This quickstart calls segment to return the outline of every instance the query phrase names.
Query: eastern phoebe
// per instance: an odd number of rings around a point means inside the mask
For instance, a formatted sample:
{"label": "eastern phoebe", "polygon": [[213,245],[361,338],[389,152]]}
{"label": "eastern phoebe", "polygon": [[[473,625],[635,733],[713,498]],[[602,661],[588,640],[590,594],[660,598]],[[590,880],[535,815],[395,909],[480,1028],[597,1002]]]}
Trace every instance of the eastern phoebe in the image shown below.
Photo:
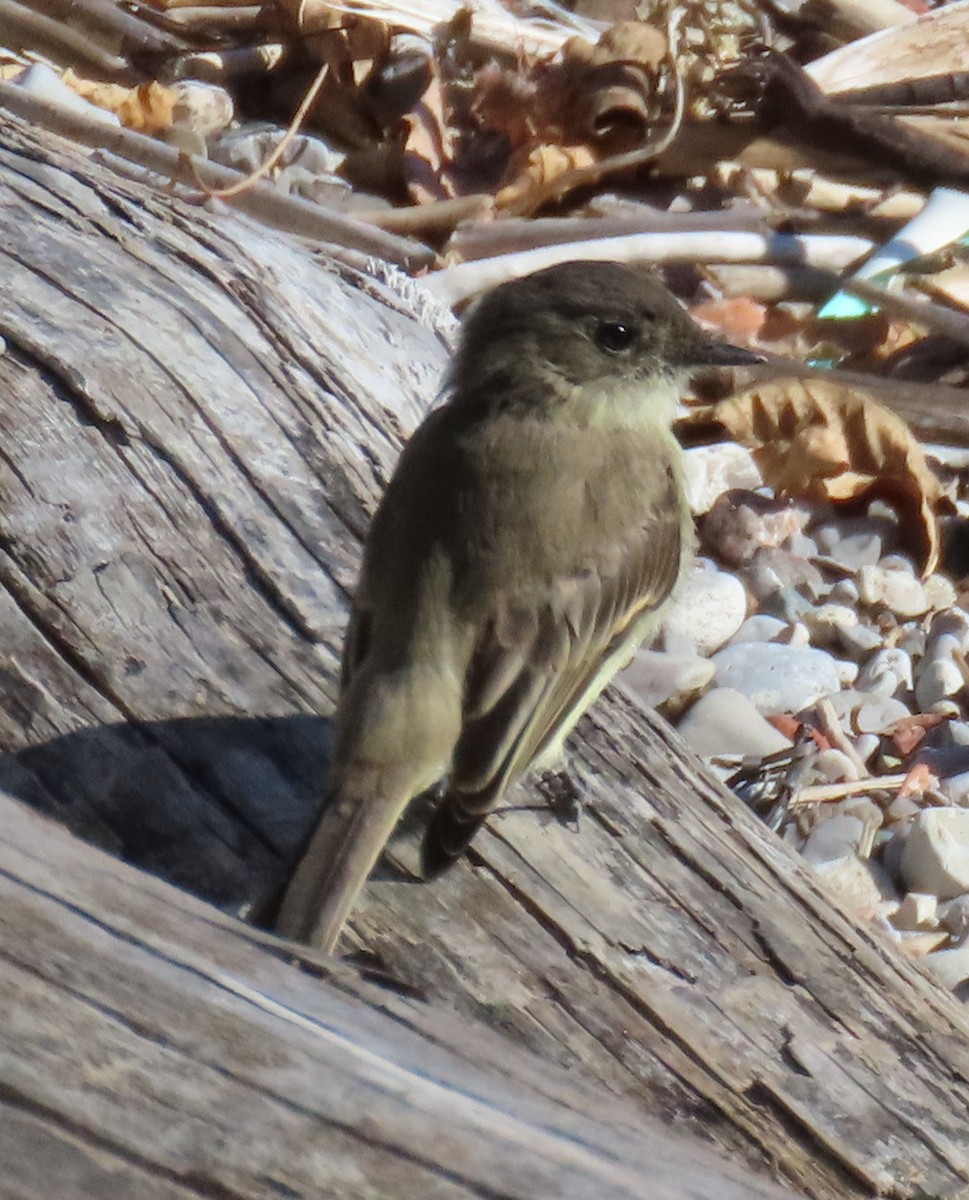
{"label": "eastern phoebe", "polygon": [[682,455],[669,427],[682,384],[697,367],[758,362],[756,355],[709,339],[655,277],[614,263],[572,261],[499,286],[472,308],[446,387],[447,401],[429,415],[407,444],[370,528],[346,642],[328,801],[281,903],[277,930],[331,952],[356,898],[409,800],[446,778],[445,793],[426,831],[422,851],[424,876],[434,877],[460,856],[489,812],[528,768],[553,761],[576,721],[644,639],[652,637],[692,550],[692,521],[682,479]]}

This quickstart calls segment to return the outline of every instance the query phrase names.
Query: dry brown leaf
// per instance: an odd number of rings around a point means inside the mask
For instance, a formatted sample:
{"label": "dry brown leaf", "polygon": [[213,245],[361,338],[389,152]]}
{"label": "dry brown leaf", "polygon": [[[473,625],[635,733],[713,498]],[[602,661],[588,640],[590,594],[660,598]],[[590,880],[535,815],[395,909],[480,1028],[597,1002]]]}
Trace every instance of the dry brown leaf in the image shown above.
{"label": "dry brown leaf", "polygon": [[402,174],[409,193],[414,202],[420,204],[454,197],[457,193],[451,173],[454,159],[451,133],[445,116],[443,95],[439,80],[435,77],[414,109],[403,120],[405,130],[402,160]]}
{"label": "dry brown leaf", "polygon": [[115,114],[124,126],[141,132],[151,134],[171,127],[173,111],[179,99],[178,91],[153,81],[129,88],[119,85],[88,80],[78,76],[69,68],[62,76],[63,82],[86,100]]}
{"label": "dry brown leaf", "polygon": [[[514,156],[506,190],[521,199],[539,178],[549,182],[577,165],[590,166],[604,156],[644,145],[653,120],[657,79],[668,47],[664,35],[643,22],[626,21],[607,29],[595,45],[577,36],[567,42],[559,55],[537,61],[522,60],[511,69],[490,62],[475,75],[471,113],[482,127],[505,134]],[[549,148],[559,151],[550,157]]]}
{"label": "dry brown leaf", "polygon": [[556,179],[570,171],[587,167],[596,161],[595,153],[586,145],[572,146],[542,145],[532,151],[510,182],[499,190],[495,197],[496,209],[511,207],[519,208],[533,192],[539,192]]}
{"label": "dry brown leaf", "polygon": [[682,425],[688,439],[690,426],[705,429],[712,425],[752,450],[765,479],[780,497],[796,496],[862,507],[877,497],[892,505],[898,513],[901,537],[924,575],[931,573],[938,563],[940,544],[937,513],[952,511],[952,506],[926,462],[922,450],[904,422],[867,392],[829,380],[784,378],[752,386],[715,405],[695,409]]}

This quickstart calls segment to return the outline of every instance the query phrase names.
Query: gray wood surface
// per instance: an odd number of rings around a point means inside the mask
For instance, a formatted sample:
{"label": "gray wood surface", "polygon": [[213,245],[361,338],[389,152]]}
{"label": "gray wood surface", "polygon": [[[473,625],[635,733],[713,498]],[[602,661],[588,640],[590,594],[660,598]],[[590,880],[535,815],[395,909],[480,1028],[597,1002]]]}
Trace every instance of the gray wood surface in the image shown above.
{"label": "gray wood surface", "polygon": [[468,1021],[367,986],[346,968],[307,959],[311,974],[287,962],[289,948],[91,847],[0,795],[0,908],[3,934],[0,949],[0,1195],[6,1200],[239,1200],[305,1197],[345,1200],[466,1200],[471,1197],[514,1200],[793,1200],[792,1193],[756,1178],[643,1118],[633,1102],[622,1103]]}
{"label": "gray wood surface", "polygon": [[[67,146],[0,121],[0,387],[0,787],[111,850],[234,912],[245,912],[276,887],[322,793],[335,667],[361,530],[404,436],[433,397],[447,352],[415,290],[364,280],[241,218],[200,209],[112,174]],[[534,1053],[608,1089],[639,1115],[723,1149],[737,1161],[816,1197],[969,1195],[969,1022],[963,1009],[878,937],[835,912],[806,868],[700,767],[663,723],[615,688],[577,730],[570,768],[586,799],[577,831],[551,817],[534,785],[515,795],[525,808],[494,817],[468,860],[431,887],[413,882],[415,812],[353,920],[346,948],[391,986],[428,1001],[427,1020],[485,1023]],[[247,1142],[244,1123],[224,1134]]]}

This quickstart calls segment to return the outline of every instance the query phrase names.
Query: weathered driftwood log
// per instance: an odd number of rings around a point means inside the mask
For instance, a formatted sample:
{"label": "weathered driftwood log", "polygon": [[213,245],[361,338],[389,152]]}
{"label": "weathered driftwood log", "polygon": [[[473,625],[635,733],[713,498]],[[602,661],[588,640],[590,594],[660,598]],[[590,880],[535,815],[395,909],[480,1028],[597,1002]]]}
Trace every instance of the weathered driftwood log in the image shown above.
{"label": "weathered driftwood log", "polygon": [[[0,786],[90,838],[230,910],[244,910],[274,888],[320,797],[345,595],[353,580],[359,535],[400,444],[434,394],[445,353],[441,338],[413,315],[420,299],[350,275],[295,243],[234,217],[202,211],[109,173],[67,147],[12,124],[0,125],[0,389],[0,685]],[[351,924],[359,959],[431,1002],[431,1012],[458,1011],[625,1097],[626,1106],[700,1138],[816,1197],[956,1195],[969,1191],[969,1020],[961,1008],[886,944],[834,911],[806,868],[705,772],[660,721],[615,689],[579,727],[571,768],[586,797],[578,831],[551,819],[536,788],[518,791],[529,810],[496,815],[466,861],[432,887],[413,882],[409,822]]]}
{"label": "weathered driftwood log", "polygon": [[340,1200],[466,1200],[480,1196],[527,1200],[793,1200],[793,1194],[646,1120],[635,1103],[607,1095],[462,1018],[365,984],[350,969],[307,955],[308,973],[286,963],[291,948],[78,841],[15,802],[0,795],[0,927],[2,938],[0,1053],[0,1196],[23,1200],[246,1200],[301,1197]]}

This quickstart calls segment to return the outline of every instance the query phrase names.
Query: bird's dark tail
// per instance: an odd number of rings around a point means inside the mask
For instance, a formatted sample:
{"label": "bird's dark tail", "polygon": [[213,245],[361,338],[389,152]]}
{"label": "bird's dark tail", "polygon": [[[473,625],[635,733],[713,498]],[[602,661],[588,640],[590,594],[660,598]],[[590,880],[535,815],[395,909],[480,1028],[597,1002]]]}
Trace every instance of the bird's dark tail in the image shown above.
{"label": "bird's dark tail", "polygon": [[440,875],[456,862],[471,843],[477,831],[484,822],[487,814],[468,812],[455,797],[446,795],[432,816],[425,831],[421,849],[421,865],[423,877],[428,881]]}

